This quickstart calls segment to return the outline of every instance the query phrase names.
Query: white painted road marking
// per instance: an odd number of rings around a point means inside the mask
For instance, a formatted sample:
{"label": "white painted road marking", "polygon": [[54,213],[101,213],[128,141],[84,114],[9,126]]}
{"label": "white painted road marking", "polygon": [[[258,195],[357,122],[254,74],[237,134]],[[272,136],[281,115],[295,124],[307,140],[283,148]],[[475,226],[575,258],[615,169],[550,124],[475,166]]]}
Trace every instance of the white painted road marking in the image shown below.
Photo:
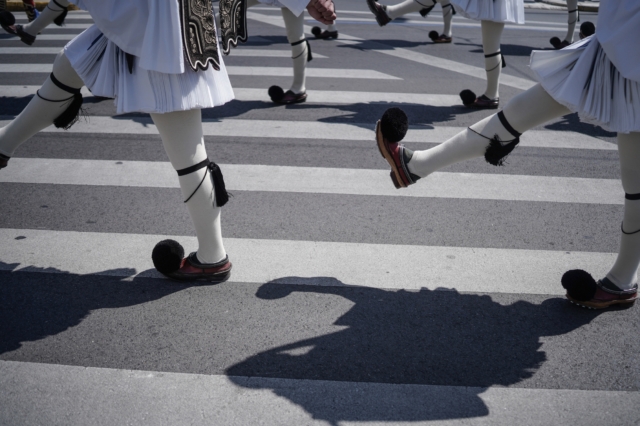
{"label": "white painted road marking", "polygon": [[[593,276],[602,277],[608,272],[616,257],[614,253],[574,252],[557,251],[400,245],[305,241],[224,238],[225,247],[234,266],[230,281],[242,283],[268,283],[321,286],[354,286],[383,289],[430,290],[455,290],[459,292],[561,295],[566,293],[560,284],[560,278],[567,270],[579,268],[589,271]],[[96,274],[123,277],[138,275],[149,277],[161,277],[152,264],[150,253],[157,242],[169,238],[179,241],[187,253],[197,249],[196,237],[17,229],[0,229],[0,270],[19,270],[50,273]]]}
{"label": "white painted road marking", "polygon": [[[257,165],[222,165],[229,190],[301,193],[437,198],[473,199],[620,205],[624,202],[620,180],[562,177],[435,172],[416,185],[397,191],[391,183],[388,170],[304,167]],[[179,187],[175,172],[168,162],[89,160],[27,158],[12,158],[9,166],[0,173],[0,182],[46,184],[171,188]]]}

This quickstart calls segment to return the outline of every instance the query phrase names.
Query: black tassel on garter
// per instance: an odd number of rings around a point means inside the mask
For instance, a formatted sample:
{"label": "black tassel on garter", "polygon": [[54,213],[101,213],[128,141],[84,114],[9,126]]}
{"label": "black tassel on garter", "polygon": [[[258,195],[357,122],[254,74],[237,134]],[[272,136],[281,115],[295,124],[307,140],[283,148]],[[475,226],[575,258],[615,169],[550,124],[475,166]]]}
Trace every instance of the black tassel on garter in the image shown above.
{"label": "black tassel on garter", "polygon": [[55,18],[53,22],[58,26],[63,26],[65,19],[68,13],[68,8],[65,7],[60,15]]}
{"label": "black tassel on garter", "polygon": [[519,138],[509,141],[501,141],[497,134],[494,137],[490,139],[490,143],[485,152],[485,160],[489,163],[495,166],[504,166],[506,158],[513,150],[520,141]]}
{"label": "black tassel on garter", "polygon": [[51,72],[50,77],[51,81],[59,88],[71,94],[71,97],[63,100],[50,100],[44,98],[38,94],[39,98],[52,102],[63,102],[68,101],[69,103],[68,107],[52,122],[57,128],[61,128],[67,130],[78,121],[80,114],[85,115],[82,110],[83,98],[80,89],[73,88],[62,83]]}
{"label": "black tassel on garter", "polygon": [[69,99],[70,103],[66,110],[55,119],[53,123],[57,128],[61,128],[67,130],[73,126],[79,119],[81,113],[81,109],[83,102],[83,96],[79,93],[74,95]]}
{"label": "black tassel on garter", "polygon": [[509,141],[502,141],[497,134],[492,138],[490,138],[477,132],[469,127],[469,130],[490,141],[485,153],[485,160],[490,164],[497,166],[504,166],[506,157],[513,151],[520,141],[521,133],[515,130],[506,119],[503,111],[499,111],[497,116],[503,126],[510,134],[514,136],[514,139]]}
{"label": "black tassel on garter", "polygon": [[[210,175],[214,187],[215,203],[219,208],[223,206],[229,201],[229,193],[227,192],[223,176],[220,168],[216,163],[212,162],[208,159],[206,159],[197,164],[184,169],[178,170],[177,171],[178,176],[183,176],[189,174],[206,167]],[[196,193],[206,178],[207,174],[206,171],[200,183],[189,197],[183,203],[187,203]]]}
{"label": "black tassel on garter", "polygon": [[222,173],[220,168],[215,162],[210,162],[208,166],[212,179],[214,187],[215,196],[216,204],[220,207],[224,206],[229,200],[229,195],[227,191]]}

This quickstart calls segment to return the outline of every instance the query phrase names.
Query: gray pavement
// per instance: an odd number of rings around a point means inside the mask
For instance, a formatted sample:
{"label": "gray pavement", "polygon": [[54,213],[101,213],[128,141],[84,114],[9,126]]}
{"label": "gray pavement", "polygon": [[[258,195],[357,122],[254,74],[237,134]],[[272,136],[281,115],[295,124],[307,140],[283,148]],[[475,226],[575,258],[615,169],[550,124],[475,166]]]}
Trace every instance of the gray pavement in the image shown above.
{"label": "gray pavement", "polygon": [[[159,425],[356,425],[408,424],[469,425],[640,425],[640,319],[638,307],[590,312],[565,301],[559,281],[562,271],[583,266],[598,275],[617,252],[621,204],[504,199],[476,199],[453,192],[446,197],[398,197],[365,193],[237,190],[223,211],[223,229],[234,271],[229,282],[214,286],[180,285],[158,277],[150,262],[151,242],[168,235],[191,247],[194,233],[177,188],[132,185],[141,176],[129,171],[118,184],[9,182],[12,163],[0,173],[0,351],[0,424],[14,425]],[[324,100],[284,107],[250,96],[202,113],[212,126],[240,120],[253,131],[268,122],[297,129],[284,137],[226,135],[205,136],[209,156],[220,164],[243,167],[269,166],[272,173],[255,175],[276,187],[294,166],[303,175],[325,171],[386,176],[387,169],[373,142],[373,126],[385,109],[394,104],[406,110],[414,130],[466,127],[491,113],[466,109],[450,98],[467,87],[481,94],[484,87],[483,62],[479,26],[456,15],[451,45],[433,45],[426,34],[442,25],[439,6],[424,20],[417,13],[379,29],[363,1],[340,1],[339,41],[309,40],[314,53],[322,55],[309,64],[314,69],[336,69],[334,78],[308,77],[307,90],[323,91]],[[538,146],[518,146],[503,169],[474,160],[445,169],[451,176],[535,178],[612,180],[620,178],[614,134],[579,120],[575,113],[535,128]],[[145,121],[145,114],[126,114],[104,129],[39,133],[17,150],[16,161],[69,160],[80,169],[91,161],[167,163],[159,135],[121,132]],[[551,48],[548,38],[565,34],[566,10],[527,9],[527,25],[504,29],[502,49],[508,65],[500,92],[502,106],[534,81],[527,64],[531,50]],[[251,10],[249,42],[224,59],[229,67],[290,67],[289,58],[233,54],[243,49],[288,50],[279,10],[259,7]],[[274,83],[287,88],[291,77],[230,76],[234,88],[267,90]],[[55,54],[0,51],[1,65],[50,64]],[[47,74],[0,70],[0,87],[38,86]],[[302,135],[294,123],[344,124],[344,138]],[[116,114],[111,101],[85,97],[90,123]],[[0,121],[17,115],[30,99],[0,94]],[[388,103],[388,93],[435,95],[437,106],[412,102]],[[397,79],[339,78],[343,69],[375,70]],[[352,103],[326,101],[331,92],[357,92]],[[0,34],[0,48],[23,48],[22,43]],[[73,35],[81,29],[49,28],[42,35]],[[38,40],[34,47],[63,47],[65,40]],[[413,149],[425,149],[437,143],[417,140],[406,144]],[[73,24],[91,23],[85,14],[73,12]],[[597,21],[597,14],[584,12],[580,19]],[[434,250],[438,256],[406,260]],[[417,183],[426,187],[437,181],[433,176]],[[368,130],[369,141],[350,136]],[[380,194],[393,185],[385,178]]]}

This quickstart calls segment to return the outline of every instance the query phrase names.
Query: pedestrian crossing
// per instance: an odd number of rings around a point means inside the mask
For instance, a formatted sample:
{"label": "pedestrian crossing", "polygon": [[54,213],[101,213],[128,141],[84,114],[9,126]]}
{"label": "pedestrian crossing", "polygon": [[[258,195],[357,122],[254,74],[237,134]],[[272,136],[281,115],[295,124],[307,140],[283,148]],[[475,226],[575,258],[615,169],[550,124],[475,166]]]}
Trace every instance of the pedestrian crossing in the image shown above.
{"label": "pedestrian crossing", "polygon": [[[243,165],[223,164],[229,180],[229,190],[289,193],[335,194],[404,197],[470,199],[623,205],[624,193],[618,180],[559,177],[435,172],[429,176],[430,185],[416,185],[400,191],[389,185],[388,172],[380,170],[256,165]],[[24,159],[16,158],[14,170],[8,170],[0,176],[0,182],[36,184],[120,186],[167,188],[178,188],[175,173],[169,163],[132,161],[40,159],[34,158]]]}
{"label": "pedestrian crossing", "polygon": [[[340,69],[325,68],[321,69],[307,69],[307,77],[337,78],[354,79],[379,79],[396,80],[400,78],[373,70],[351,69]],[[264,67],[242,66],[227,66],[227,73],[231,76],[237,75],[248,76],[265,76],[288,77],[293,77],[293,72],[291,68],[281,67]],[[0,73],[50,73],[52,69],[52,64],[0,64]]]}
{"label": "pedestrian crossing", "polygon": [[[212,159],[221,165],[232,199],[222,212],[224,243],[234,267],[230,281],[213,287],[170,283],[153,268],[149,252],[160,239],[177,239],[188,252],[198,248],[172,166],[167,161],[155,126],[146,114],[104,115],[111,100],[91,104],[90,117],[75,124],[68,132],[49,127],[22,146],[0,174],[0,402],[0,424],[93,424],[98,417],[105,424],[316,424],[320,425],[439,424],[446,425],[631,424],[639,398],[638,309],[597,312],[577,309],[565,301],[559,279],[568,269],[581,268],[601,278],[614,262],[624,195],[616,171],[600,172],[617,147],[612,138],[590,128],[538,128],[524,134],[512,161],[525,159],[541,166],[538,173],[521,174],[513,168],[495,169],[476,161],[472,169],[439,171],[406,190],[395,190],[373,141],[375,121],[365,114],[392,105],[437,107],[451,112],[441,118],[414,120],[404,142],[418,148],[443,142],[488,112],[467,117],[455,94],[440,94],[437,79],[431,78],[416,90],[402,68],[423,67],[431,75],[445,69],[462,81],[466,78],[464,64],[404,48],[349,51],[349,61],[343,61],[345,45],[366,39],[345,23],[345,36],[334,42],[319,41],[312,47],[324,64],[309,74],[307,103],[287,107],[270,105],[262,76],[288,76],[286,46],[240,46],[226,59],[237,101],[204,113],[203,128]],[[11,64],[2,55],[54,54],[63,46],[10,47],[4,38],[0,42],[0,128],[20,112],[15,103],[38,90],[27,74],[50,70],[51,64]],[[276,18],[252,7],[252,22],[260,35],[279,34]],[[565,156],[580,167],[570,176],[544,164]],[[532,86],[532,81],[515,76],[502,82],[514,90]],[[351,90],[335,90],[336,80],[354,81]],[[5,84],[2,79],[22,73],[23,84]],[[240,109],[236,116],[211,116],[226,108]],[[342,116],[345,106],[361,112],[357,119]],[[55,32],[79,33],[71,23]],[[397,93],[380,83],[406,85]],[[394,57],[402,66],[379,60]],[[87,15],[71,11],[71,20]]]}

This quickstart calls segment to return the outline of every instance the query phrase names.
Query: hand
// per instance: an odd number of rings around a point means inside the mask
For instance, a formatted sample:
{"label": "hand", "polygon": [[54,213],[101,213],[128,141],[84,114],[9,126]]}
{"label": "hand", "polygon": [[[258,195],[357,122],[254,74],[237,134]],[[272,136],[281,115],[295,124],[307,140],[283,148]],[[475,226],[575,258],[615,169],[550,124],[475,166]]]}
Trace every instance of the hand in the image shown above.
{"label": "hand", "polygon": [[307,6],[307,10],[312,17],[318,21],[324,24],[328,25],[332,24],[337,17],[335,12],[335,8],[332,0],[311,0]]}

